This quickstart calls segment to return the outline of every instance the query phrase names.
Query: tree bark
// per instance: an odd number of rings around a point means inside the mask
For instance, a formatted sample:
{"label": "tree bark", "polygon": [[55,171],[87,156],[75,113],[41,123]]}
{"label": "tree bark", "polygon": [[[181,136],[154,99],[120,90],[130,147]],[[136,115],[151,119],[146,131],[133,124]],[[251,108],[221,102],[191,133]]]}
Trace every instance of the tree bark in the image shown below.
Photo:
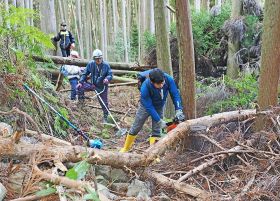
{"label": "tree bark", "polygon": [[[235,54],[240,48],[240,42],[238,41],[234,41],[231,39],[229,39],[228,44],[228,51],[227,70],[227,74],[230,78],[235,79],[238,77],[239,71],[239,67],[235,59]],[[242,4],[243,0],[233,0],[232,3],[231,20],[234,20],[240,17],[242,9]]]}
{"label": "tree bark", "polygon": [[[280,6],[278,0],[273,0],[269,1],[265,1],[264,29],[262,38],[261,62],[259,87],[258,104],[260,110],[264,110],[271,106],[274,106],[278,104],[278,90],[280,74],[279,66],[280,60]],[[264,123],[260,116],[257,121],[259,125],[258,130],[263,129]]]}
{"label": "tree bark", "polygon": [[122,24],[123,32],[124,48],[124,61],[127,63],[129,59],[128,56],[128,50],[127,35],[126,17],[126,0],[122,0]]}
{"label": "tree bark", "polygon": [[[56,35],[56,27],[57,21],[56,23],[55,7],[54,0],[41,0],[39,1],[40,13],[40,20],[41,30],[46,33],[49,34]],[[52,55],[56,55],[56,49],[55,51],[51,51]]]}
{"label": "tree bark", "polygon": [[200,12],[201,8],[201,0],[195,0],[195,10],[198,14]]}
{"label": "tree bark", "polygon": [[113,29],[114,35],[114,39],[115,41],[117,36],[118,30],[118,21],[117,6],[117,0],[112,0],[112,4],[113,16]]}
{"label": "tree bark", "polygon": [[[157,66],[170,75],[173,76],[171,60],[170,48],[169,35],[166,19],[166,11],[167,9],[165,5],[165,0],[158,0],[154,2],[155,25],[156,44],[157,62]],[[174,115],[174,108],[172,103],[169,98],[167,101],[165,109],[165,116],[168,118],[172,118]]]}
{"label": "tree bark", "polygon": [[201,5],[202,3],[201,7],[202,9],[203,10],[207,12],[209,12],[210,6],[210,1],[208,0],[201,0]]}
{"label": "tree bark", "polygon": [[215,5],[219,6],[220,8],[222,5],[222,0],[215,0]]}
{"label": "tree bark", "polygon": [[194,52],[193,39],[191,22],[190,5],[188,0],[176,0],[176,5],[177,29],[177,33],[179,52],[179,65],[180,69],[179,76],[179,83],[181,91],[181,95],[183,104],[183,109],[188,119],[192,119],[196,117],[196,112],[195,89],[195,65]]}
{"label": "tree bark", "polygon": [[24,0],[17,0],[16,5],[17,3],[17,7],[20,7],[24,8],[25,7],[24,4]]}

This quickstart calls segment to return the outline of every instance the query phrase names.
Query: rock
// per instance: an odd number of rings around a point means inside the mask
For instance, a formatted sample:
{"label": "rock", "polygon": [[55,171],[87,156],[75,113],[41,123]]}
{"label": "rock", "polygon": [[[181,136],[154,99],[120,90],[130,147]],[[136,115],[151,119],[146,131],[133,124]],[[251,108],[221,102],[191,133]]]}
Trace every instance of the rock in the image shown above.
{"label": "rock", "polygon": [[113,183],[112,186],[112,190],[116,191],[117,192],[126,192],[128,189],[129,184],[127,183]]}
{"label": "rock", "polygon": [[97,182],[103,185],[105,185],[105,186],[109,184],[108,180],[107,180],[101,175],[100,175],[96,176],[96,178]]}
{"label": "rock", "polygon": [[100,192],[106,197],[111,200],[114,200],[119,199],[117,198],[119,197],[114,194],[110,193],[109,189],[105,186],[101,184],[98,183],[97,185],[98,187],[98,192]]}
{"label": "rock", "polygon": [[128,186],[128,190],[126,195],[129,197],[134,197],[138,196],[138,195],[140,192],[145,193],[149,196],[151,196],[151,190],[149,189],[149,185],[144,182],[143,182],[139,180],[136,179],[132,181],[132,183]]}
{"label": "rock", "polygon": [[9,187],[11,190],[12,191],[16,193],[16,194],[20,194],[22,189],[22,184],[23,184],[25,179],[29,176],[31,169],[26,165],[19,165],[14,173],[9,175],[8,182],[9,180]]}
{"label": "rock", "polygon": [[171,201],[171,200],[168,196],[163,193],[162,192],[159,196],[159,201]]}
{"label": "rock", "polygon": [[110,180],[111,172],[111,168],[110,166],[106,166],[98,165],[96,166],[95,167],[95,174],[98,175],[102,175],[106,180]]}
{"label": "rock", "polygon": [[151,201],[151,199],[146,192],[141,191],[141,193],[140,191],[136,198],[137,201]]}
{"label": "rock", "polygon": [[10,125],[3,122],[0,122],[0,136],[7,137],[13,134],[13,130],[11,126]]}
{"label": "rock", "polygon": [[3,183],[0,183],[0,199],[1,201],[4,200],[5,197],[7,192],[6,188],[1,184]]}
{"label": "rock", "polygon": [[121,169],[112,169],[111,171],[111,175],[110,177],[112,182],[123,183],[128,182],[129,180],[129,178],[125,172]]}

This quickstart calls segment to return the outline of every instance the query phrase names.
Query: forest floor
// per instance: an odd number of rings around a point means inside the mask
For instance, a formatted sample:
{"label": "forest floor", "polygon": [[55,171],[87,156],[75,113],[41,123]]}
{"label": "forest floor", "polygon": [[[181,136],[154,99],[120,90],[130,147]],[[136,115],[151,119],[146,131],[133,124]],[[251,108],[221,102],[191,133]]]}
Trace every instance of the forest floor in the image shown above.
{"label": "forest floor", "polygon": [[[254,118],[250,118],[243,121],[236,121],[218,125],[202,131],[198,131],[190,133],[188,138],[181,141],[174,147],[170,148],[159,160],[145,169],[149,171],[159,173],[175,181],[183,177],[183,176],[201,165],[206,167],[187,178],[184,182],[210,193],[213,196],[207,200],[277,200],[280,196],[279,191],[280,185],[279,181],[280,147],[279,133],[280,127],[279,117],[280,113],[280,107],[273,109],[266,115],[270,122],[265,130],[261,132],[253,132]],[[99,105],[97,98],[93,99],[87,99],[85,105],[83,106],[69,100],[69,92],[62,91],[58,94],[60,103],[69,109],[69,115],[70,119],[83,130],[87,132],[92,139],[98,138],[102,139],[104,145],[103,150],[108,150],[118,152],[123,145],[126,136],[116,136],[116,128],[102,124],[103,115],[101,109],[92,108]],[[136,87],[129,86],[118,86],[109,89],[109,105],[115,118],[120,125],[120,127],[129,129],[133,122],[139,101],[139,92]],[[34,191],[31,187],[32,183],[36,184],[36,180],[30,179],[33,177],[26,178],[32,167],[32,160],[25,164],[20,160],[10,160],[2,159],[0,165],[1,173],[0,178],[0,182],[4,184],[12,183],[13,189],[8,188],[8,200],[17,197],[14,191],[17,190],[20,194],[25,196]],[[167,185],[160,185],[151,178],[141,178],[141,181],[151,184],[149,188],[151,191],[150,200],[164,200],[162,194],[166,195],[170,200],[195,200],[195,199]],[[149,146],[148,137],[151,131],[151,121],[150,118],[140,133],[132,150],[132,153],[143,153]],[[113,200],[142,200],[131,197],[127,197],[126,192],[120,192],[114,188],[114,180],[110,181],[104,185],[109,187],[110,191],[119,197]],[[83,145],[83,140],[79,137],[75,137],[73,129],[70,128],[66,131],[71,135],[63,139],[77,145]],[[129,183],[134,179],[139,177],[134,175],[141,174],[142,170],[130,170],[125,172],[129,178],[124,182]],[[54,171],[54,166],[49,163],[39,167],[50,171]],[[100,174],[105,177],[104,170],[96,167],[96,175]],[[52,196],[40,200],[59,200],[58,196]],[[243,148],[235,152],[230,150],[239,146]],[[207,166],[207,164],[214,160],[218,160],[213,165]],[[89,92],[86,96],[93,97],[94,93]],[[26,172],[24,174],[18,175],[18,172]]]}

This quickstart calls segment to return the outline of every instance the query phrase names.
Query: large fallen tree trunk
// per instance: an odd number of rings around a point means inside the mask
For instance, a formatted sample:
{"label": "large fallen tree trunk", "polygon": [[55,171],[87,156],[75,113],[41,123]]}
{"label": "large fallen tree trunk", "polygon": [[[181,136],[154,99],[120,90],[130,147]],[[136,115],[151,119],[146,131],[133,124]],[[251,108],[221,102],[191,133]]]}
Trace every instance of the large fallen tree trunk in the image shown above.
{"label": "large fallen tree trunk", "polygon": [[[90,60],[84,59],[71,58],[67,57],[53,56],[49,55],[45,57],[42,57],[34,55],[32,57],[35,61],[42,62],[49,62],[51,61],[55,63],[56,64],[63,64],[74,65],[84,67],[88,64]],[[146,65],[140,65],[125,63],[113,62],[109,62],[110,65],[112,69],[124,70],[137,71],[141,71],[153,68],[152,66]]]}
{"label": "large fallen tree trunk", "polygon": [[93,164],[108,165],[113,167],[122,168],[123,166],[132,167],[137,167],[142,166],[141,162],[142,160],[142,156],[138,154],[132,154],[130,153],[124,154],[116,152],[94,149],[86,147],[78,146],[61,146],[46,144],[39,142],[35,144],[31,144],[25,141],[21,140],[18,144],[14,144],[13,140],[9,138],[0,137],[0,158],[8,158],[6,157],[13,158],[23,160],[28,160],[31,155],[37,152],[42,152],[46,154],[53,154],[59,156],[62,162],[66,161],[77,162],[82,160],[81,156],[83,152],[84,153],[91,153],[89,159],[88,157],[88,162]]}
{"label": "large fallen tree trunk", "polygon": [[[51,75],[51,78],[54,80],[52,81],[57,81],[57,80],[59,77],[61,73],[60,74],[59,70],[53,69],[47,69],[39,68],[38,71],[39,72],[46,75],[47,76]],[[114,75],[113,78],[114,79],[110,82],[113,84],[114,83],[137,83],[137,80],[135,79],[124,77],[122,77]],[[126,72],[128,71],[123,71]]]}
{"label": "large fallen tree trunk", "polygon": [[199,126],[204,127],[207,129],[211,127],[219,124],[228,122],[233,121],[242,121],[249,118],[250,117],[256,115],[256,110],[244,110],[240,111],[237,111],[227,112],[211,115],[213,116],[205,116],[200,118],[189,120],[179,124],[176,128],[171,131],[163,138],[153,146],[146,150],[144,154],[146,159],[145,164],[147,165],[151,163],[161,155],[163,155],[165,152],[167,150],[175,144],[177,144],[180,140],[184,139],[189,135],[192,130],[192,128]]}
{"label": "large fallen tree trunk", "polygon": [[[124,166],[131,167],[140,167],[147,166],[160,156],[164,154],[166,150],[167,150],[175,144],[176,144],[181,140],[187,137],[194,126],[203,125],[209,128],[209,127],[223,123],[234,121],[242,121],[256,114],[255,110],[245,110],[241,111],[228,112],[212,115],[214,116],[207,116],[196,119],[186,121],[182,123],[176,128],[168,133],[168,135],[163,138],[157,143],[153,146],[146,150],[144,154],[120,153],[116,152],[93,149],[79,146],[56,146],[48,147],[41,143],[34,144],[30,144],[26,142],[22,141],[15,145],[11,139],[0,137],[0,157],[17,157],[21,158],[28,157],[33,153],[37,151],[43,151],[52,153],[56,153],[56,155],[62,154],[63,158],[61,161],[71,161],[75,162],[82,160],[78,155],[86,151],[96,154],[91,156],[88,161],[95,164],[95,163],[103,165],[109,165],[113,167],[120,168]],[[98,161],[96,155],[100,156]]]}

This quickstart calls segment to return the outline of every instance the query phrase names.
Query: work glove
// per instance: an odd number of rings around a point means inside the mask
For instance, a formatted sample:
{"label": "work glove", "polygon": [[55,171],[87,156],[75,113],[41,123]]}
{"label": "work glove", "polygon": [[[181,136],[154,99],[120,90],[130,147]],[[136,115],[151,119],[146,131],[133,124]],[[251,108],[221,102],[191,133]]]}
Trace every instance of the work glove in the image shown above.
{"label": "work glove", "polygon": [[184,115],[182,110],[180,109],[178,110],[176,110],[176,112],[175,117],[180,121],[184,121],[185,119],[185,115]]}
{"label": "work glove", "polygon": [[159,122],[161,130],[162,129],[163,129],[167,127],[167,125],[165,121],[161,119]]}
{"label": "work glove", "polygon": [[109,84],[109,81],[106,77],[103,81],[103,84]]}
{"label": "work glove", "polygon": [[82,87],[82,83],[78,83],[78,86],[77,84],[76,89],[78,89]]}

